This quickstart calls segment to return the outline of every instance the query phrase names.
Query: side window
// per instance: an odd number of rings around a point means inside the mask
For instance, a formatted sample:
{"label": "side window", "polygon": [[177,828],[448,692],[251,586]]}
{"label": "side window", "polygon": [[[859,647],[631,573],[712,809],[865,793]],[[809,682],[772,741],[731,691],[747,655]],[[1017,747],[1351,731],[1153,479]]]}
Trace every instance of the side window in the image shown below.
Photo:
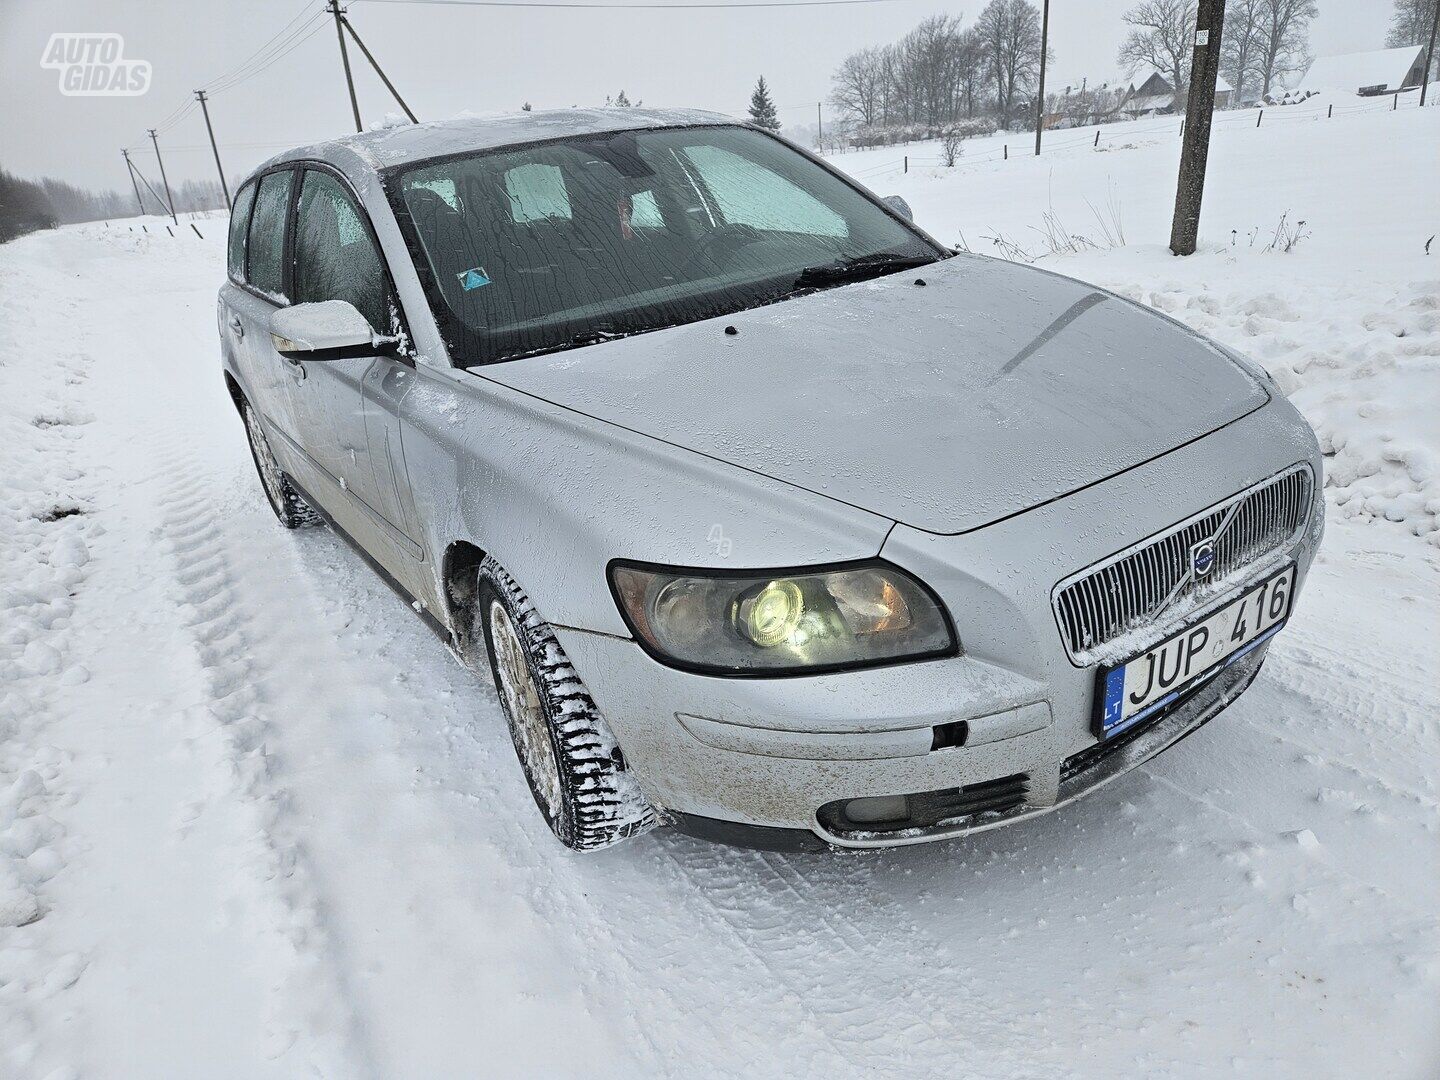
{"label": "side window", "polygon": [[387,287],[381,259],[367,231],[361,213],[340,181],[318,170],[306,170],[300,195],[295,248],[296,271],[295,288],[297,303],[339,300],[351,302],[377,331],[389,331],[390,320]]}
{"label": "side window", "polygon": [[848,224],[840,215],[783,177],[767,168],[721,147],[703,145],[686,148],[685,155],[709,190],[726,222],[730,224],[745,224],[761,230],[787,232],[826,237],[848,237]]}
{"label": "side window", "polygon": [[530,163],[509,170],[504,174],[506,191],[510,201],[513,220],[517,223],[556,218],[570,220],[572,216],[569,198],[561,168],[550,164]]}
{"label": "side window", "polygon": [[261,178],[248,233],[247,256],[248,282],[255,288],[278,299],[284,297],[284,280],[283,276],[285,221],[290,199],[293,171],[287,170],[268,174]]}
{"label": "side window", "polygon": [[240,282],[245,281],[245,265],[246,239],[252,206],[255,198],[256,185],[253,181],[243,186],[234,199],[229,228],[227,267],[231,279]]}

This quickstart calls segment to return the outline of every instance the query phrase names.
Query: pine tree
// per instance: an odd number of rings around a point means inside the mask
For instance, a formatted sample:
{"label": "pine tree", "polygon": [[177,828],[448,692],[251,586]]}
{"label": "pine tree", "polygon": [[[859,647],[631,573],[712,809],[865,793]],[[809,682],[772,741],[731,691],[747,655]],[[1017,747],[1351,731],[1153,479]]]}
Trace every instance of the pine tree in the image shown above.
{"label": "pine tree", "polygon": [[762,75],[758,80],[751,97],[749,112],[750,121],[759,127],[772,131],[778,131],[781,127],[775,106],[771,98],[765,79]]}

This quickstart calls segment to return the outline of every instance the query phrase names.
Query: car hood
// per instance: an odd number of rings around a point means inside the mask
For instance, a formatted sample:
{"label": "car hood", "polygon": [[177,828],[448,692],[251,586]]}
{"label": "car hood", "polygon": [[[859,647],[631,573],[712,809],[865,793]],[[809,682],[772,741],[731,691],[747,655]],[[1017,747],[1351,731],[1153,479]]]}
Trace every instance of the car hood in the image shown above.
{"label": "car hood", "polygon": [[480,369],[476,373],[526,393],[928,531],[962,533],[1076,491],[1196,439],[1261,406],[1269,399],[1260,384],[1207,339],[1134,303],[1074,280],[1001,260],[963,254],[922,269],[819,292],[722,318]]}

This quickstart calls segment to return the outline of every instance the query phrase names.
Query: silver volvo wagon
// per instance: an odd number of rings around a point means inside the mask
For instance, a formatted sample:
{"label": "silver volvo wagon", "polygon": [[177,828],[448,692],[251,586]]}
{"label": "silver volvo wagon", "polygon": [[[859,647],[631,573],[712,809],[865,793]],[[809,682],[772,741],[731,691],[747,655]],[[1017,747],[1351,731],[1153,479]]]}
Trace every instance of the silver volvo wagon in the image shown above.
{"label": "silver volvo wagon", "polygon": [[285,527],[328,522],[477,670],[490,669],[536,806],[564,845],[595,849],[662,823],[708,838],[767,848],[861,848],[918,843],[1009,823],[1059,808],[1175,743],[1223,710],[1254,680],[1271,639],[1287,623],[1322,534],[1321,463],[1313,433],[1256,364],[1134,302],[1052,272],[949,250],[915,226],[901,199],[881,200],[819,159],[773,135],[713,114],[627,109],[470,118],[368,133],[282,153],[248,178],[235,203],[218,317],[225,379],[249,438],[264,493]]}

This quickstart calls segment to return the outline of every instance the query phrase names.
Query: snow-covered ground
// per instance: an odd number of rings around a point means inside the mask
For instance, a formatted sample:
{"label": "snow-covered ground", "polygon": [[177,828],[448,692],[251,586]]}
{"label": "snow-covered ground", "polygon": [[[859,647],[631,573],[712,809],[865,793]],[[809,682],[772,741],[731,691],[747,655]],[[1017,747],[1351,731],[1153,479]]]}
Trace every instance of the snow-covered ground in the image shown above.
{"label": "snow-covered ground", "polygon": [[[224,266],[218,221],[177,237],[96,224],[26,237],[0,250],[0,1077],[920,1076],[1433,1077],[1440,1069],[1440,563],[1436,545],[1440,295],[1439,204],[1440,108],[1279,124],[1217,127],[1200,255],[1180,261],[1164,252],[1178,143],[1173,126],[1114,139],[1023,155],[899,172],[895,148],[836,159],[881,192],[901,192],[937,236],[981,250],[995,235],[1040,254],[1042,215],[1091,238],[1114,205],[1128,245],[1045,257],[1044,265],[1127,292],[1249,352],[1268,367],[1320,430],[1329,450],[1331,526],[1303,602],[1252,690],[1219,720],[1153,763],[1065,812],[957,842],[853,857],[784,856],[713,847],[663,831],[600,855],[570,856],[550,839],[526,792],[495,700],[333,535],[280,531],[262,500],[239,426],[219,381],[213,295]],[[1310,234],[1289,254],[1261,251],[1285,212]]]}

